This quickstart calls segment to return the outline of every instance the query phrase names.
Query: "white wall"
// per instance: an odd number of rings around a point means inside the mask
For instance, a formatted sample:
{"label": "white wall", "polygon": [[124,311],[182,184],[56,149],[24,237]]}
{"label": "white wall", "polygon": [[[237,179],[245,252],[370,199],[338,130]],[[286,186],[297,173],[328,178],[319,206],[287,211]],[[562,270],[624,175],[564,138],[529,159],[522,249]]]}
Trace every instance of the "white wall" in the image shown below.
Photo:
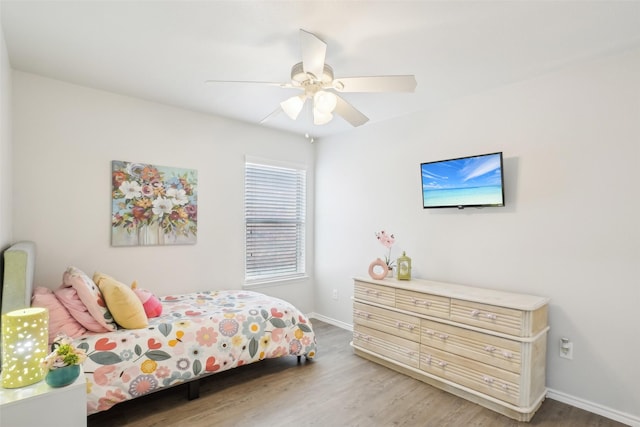
{"label": "white wall", "polygon": [[[109,274],[125,283],[137,280],[140,286],[148,288],[160,295],[206,289],[238,289],[242,287],[244,275],[243,250],[244,239],[243,206],[245,155],[308,164],[310,189],[313,195],[313,148],[304,138],[255,126],[78,86],[15,71],[13,105],[14,133],[14,173],[13,232],[16,240],[27,239],[37,242],[36,284],[52,288],[58,287],[66,266],[73,265],[92,275],[95,270]],[[110,191],[111,160],[121,160],[187,168],[198,169],[198,240],[196,245],[138,247],[110,247],[111,198]],[[259,288],[264,293],[286,298],[307,313],[312,310],[312,279],[270,288]],[[313,205],[309,203],[309,249],[313,249]],[[313,273],[313,256],[309,256],[309,269]]]}
{"label": "white wall", "polygon": [[[638,183],[638,162],[640,154],[640,50],[585,64],[461,100],[453,105],[388,122],[370,125],[351,133],[319,141],[316,150],[316,312],[351,325],[352,276],[367,274],[368,263],[386,253],[373,234],[383,228],[396,234],[395,258],[404,250],[412,259],[416,277],[547,296],[551,298],[547,385],[560,394],[605,407],[605,413],[640,423],[640,340],[638,336],[640,292],[640,239]],[[422,210],[419,162],[486,153],[503,150],[505,163],[506,208]],[[559,359],[559,337],[569,337],[574,343],[574,360]],[[339,301],[331,300],[331,289],[339,289]]]}
{"label": "white wall", "polygon": [[4,249],[11,244],[12,234],[11,202],[12,198],[11,192],[12,188],[11,147],[12,149],[12,126],[11,97],[12,89],[12,71],[9,59],[1,23],[0,24],[0,249]]}
{"label": "white wall", "polygon": [[[59,82],[20,72],[13,71],[13,238],[38,241],[37,283],[55,288],[65,267],[72,264],[89,272],[99,269],[126,282],[136,280],[159,293],[204,289],[239,288],[242,283],[242,175],[244,154],[312,164],[316,147],[315,254],[309,260],[315,281],[264,289],[268,293],[285,297],[303,308],[350,325],[353,275],[365,275],[370,262],[385,253],[373,234],[383,227],[397,235],[394,257],[404,250],[414,259],[413,276],[551,296],[547,383],[556,393],[592,403],[624,420],[640,420],[638,315],[640,248],[636,165],[639,153],[640,121],[640,52],[636,51],[474,96],[446,107],[385,123],[373,124],[310,146],[300,138],[262,128]],[[116,159],[199,169],[199,234],[196,246],[110,248],[110,161]],[[505,154],[507,207],[479,210],[421,210],[419,162],[500,150]],[[557,356],[560,335],[574,340],[574,360],[568,361]],[[339,301],[331,300],[331,290],[339,289]]]}

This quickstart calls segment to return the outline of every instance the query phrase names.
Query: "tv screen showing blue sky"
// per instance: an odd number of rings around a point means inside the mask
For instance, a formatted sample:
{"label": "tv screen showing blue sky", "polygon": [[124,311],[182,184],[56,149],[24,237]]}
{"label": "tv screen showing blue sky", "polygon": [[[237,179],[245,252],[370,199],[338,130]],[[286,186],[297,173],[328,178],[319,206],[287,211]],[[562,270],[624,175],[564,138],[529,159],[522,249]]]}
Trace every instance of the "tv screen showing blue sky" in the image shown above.
{"label": "tv screen showing blue sky", "polygon": [[421,171],[422,175],[423,197],[424,207],[456,206],[473,205],[503,205],[501,158],[500,152],[494,154],[477,156],[422,164]]}

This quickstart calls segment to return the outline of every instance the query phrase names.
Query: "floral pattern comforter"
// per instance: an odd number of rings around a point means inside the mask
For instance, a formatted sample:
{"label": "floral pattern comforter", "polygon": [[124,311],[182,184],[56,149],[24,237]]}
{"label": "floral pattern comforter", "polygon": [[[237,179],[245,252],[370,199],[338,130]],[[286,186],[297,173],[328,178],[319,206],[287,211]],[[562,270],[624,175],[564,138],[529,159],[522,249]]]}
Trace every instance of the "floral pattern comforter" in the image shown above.
{"label": "floral pattern comforter", "polygon": [[316,339],[310,321],[292,305],[282,300],[254,292],[231,290],[227,291],[214,291],[162,297],[163,315],[149,320],[149,328],[132,330],[121,329],[114,332],[84,336],[75,340],[75,345],[88,353],[83,366],[87,380],[87,414],[105,411],[118,403],[193,379],[265,359],[290,355],[314,358],[316,351]]}

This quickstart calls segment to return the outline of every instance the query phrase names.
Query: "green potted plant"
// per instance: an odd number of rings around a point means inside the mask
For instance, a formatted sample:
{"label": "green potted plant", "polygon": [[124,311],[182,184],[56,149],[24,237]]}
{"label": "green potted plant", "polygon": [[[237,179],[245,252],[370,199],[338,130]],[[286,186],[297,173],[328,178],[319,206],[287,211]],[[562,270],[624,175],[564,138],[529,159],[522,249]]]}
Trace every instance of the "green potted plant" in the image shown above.
{"label": "green potted plant", "polygon": [[72,344],[71,339],[67,337],[61,337],[56,339],[52,345],[52,352],[43,359],[42,365],[46,372],[45,379],[46,383],[52,387],[62,387],[70,384],[76,380],[80,373],[80,366],[86,358],[86,354],[84,350],[75,348]]}

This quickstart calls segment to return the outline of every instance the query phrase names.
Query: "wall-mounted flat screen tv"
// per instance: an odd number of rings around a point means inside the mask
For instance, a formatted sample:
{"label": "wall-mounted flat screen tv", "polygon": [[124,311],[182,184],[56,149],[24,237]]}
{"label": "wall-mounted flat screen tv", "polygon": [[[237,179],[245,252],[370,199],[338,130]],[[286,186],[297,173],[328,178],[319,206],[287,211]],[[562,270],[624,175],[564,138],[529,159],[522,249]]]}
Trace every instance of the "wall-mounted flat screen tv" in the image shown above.
{"label": "wall-mounted flat screen tv", "polygon": [[479,207],[493,207],[504,206],[504,189],[502,152],[494,153],[444,160],[422,163],[421,168],[423,204],[423,208],[452,208]]}

